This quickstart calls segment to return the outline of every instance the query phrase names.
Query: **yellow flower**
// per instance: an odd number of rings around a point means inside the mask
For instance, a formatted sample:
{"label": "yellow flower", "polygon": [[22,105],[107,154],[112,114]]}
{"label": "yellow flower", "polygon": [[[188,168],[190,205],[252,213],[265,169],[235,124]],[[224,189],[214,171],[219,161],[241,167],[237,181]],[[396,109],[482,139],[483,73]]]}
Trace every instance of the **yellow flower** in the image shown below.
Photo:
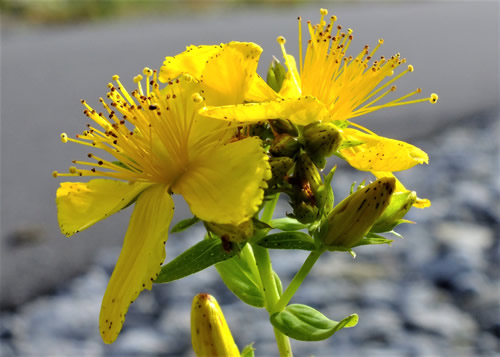
{"label": "yellow flower", "polygon": [[438,95],[433,94],[429,97],[409,101],[405,99],[422,92],[420,89],[383,104],[379,104],[381,99],[397,89],[393,83],[409,72],[413,72],[413,66],[409,65],[404,71],[394,76],[395,70],[407,61],[398,54],[389,58],[382,57],[369,63],[383,42],[382,38],[371,52],[367,45],[355,58],[346,54],[353,38],[351,29],[344,33],[341,26],[335,26],[336,17],[332,16],[328,25],[324,18],[328,12],[322,8],[320,23],[314,26],[308,23],[308,28],[311,38],[308,43],[304,59],[302,54],[301,21],[299,17],[299,53],[300,73],[294,58],[285,51],[285,38],[278,37],[288,71],[279,93],[279,98],[268,98],[266,103],[253,103],[217,108],[209,107],[202,110],[204,115],[220,118],[226,116],[230,120],[245,122],[255,122],[265,119],[288,118],[292,108],[304,108],[303,113],[294,115],[296,124],[305,125],[315,121],[328,121],[347,120],[383,108],[428,101],[435,104]]}
{"label": "yellow flower", "polygon": [[[299,17],[299,69],[294,58],[285,51],[285,39],[281,35],[278,39],[288,70],[277,98],[270,97],[265,101],[235,105],[209,106],[199,112],[206,116],[243,123],[253,123],[266,119],[288,119],[298,125],[305,125],[318,121],[339,123],[343,121],[362,130],[348,129],[343,131],[343,139],[365,142],[357,147],[347,148],[339,150],[349,164],[360,170],[375,171],[399,171],[428,161],[427,155],[421,150],[407,143],[380,136],[348,120],[380,109],[422,102],[437,103],[438,96],[433,94],[425,98],[410,100],[409,98],[422,92],[420,88],[403,96],[383,103],[383,99],[397,89],[394,83],[406,74],[414,71],[413,65],[409,65],[397,75],[396,71],[407,61],[399,53],[389,58],[382,56],[374,61],[374,55],[383,43],[382,38],[372,51],[367,45],[357,56],[348,55],[348,50],[353,39],[352,30],[343,31],[341,26],[335,26],[336,16],[331,16],[328,25],[325,19],[328,10],[321,9],[321,19],[318,25],[307,24],[310,37],[303,57],[301,21]],[[376,169],[373,157],[378,155]],[[394,155],[396,148],[398,153]]]}
{"label": "yellow flower", "polygon": [[159,80],[163,82],[170,81],[187,72],[200,82],[201,93],[204,95],[207,105],[217,106],[239,104],[246,102],[262,101],[277,98],[276,94],[256,72],[262,48],[255,43],[247,42],[232,42],[225,44],[206,46],[188,46],[186,50],[180,54],[173,57],[167,57],[160,71]]}
{"label": "yellow flower", "polygon": [[202,293],[195,296],[192,303],[191,316],[191,337],[193,349],[196,355],[200,357],[219,357],[217,356],[239,357],[240,353],[225,319],[222,311],[218,303],[214,297],[206,293]]}
{"label": "yellow flower", "polygon": [[185,73],[160,91],[156,71],[145,68],[146,88],[141,87],[142,75],[133,78],[138,88],[131,93],[126,90],[117,76],[113,77],[118,86],[109,84],[111,105],[100,99],[107,113],[99,113],[83,101],[85,113],[95,123],[74,140],[63,133],[60,138],[64,142],[72,141],[89,147],[101,154],[89,153],[87,161],[72,161],[76,165],[90,169],[70,167],[69,173],[54,172],[54,176],[80,176],[105,177],[84,182],[63,182],[57,192],[58,219],[61,231],[68,236],[82,230],[124,208],[137,198],[120,255],[103,298],[100,316],[100,332],[105,343],[112,343],[120,332],[129,306],[143,289],[151,289],[165,258],[165,245],[174,208],[171,192],[181,194],[188,203],[194,215],[208,222],[238,225],[252,217],[256,212],[262,200],[270,170],[267,157],[258,138],[252,137],[237,140],[235,127],[223,121],[213,120],[199,115],[198,110],[205,105],[198,81]]}

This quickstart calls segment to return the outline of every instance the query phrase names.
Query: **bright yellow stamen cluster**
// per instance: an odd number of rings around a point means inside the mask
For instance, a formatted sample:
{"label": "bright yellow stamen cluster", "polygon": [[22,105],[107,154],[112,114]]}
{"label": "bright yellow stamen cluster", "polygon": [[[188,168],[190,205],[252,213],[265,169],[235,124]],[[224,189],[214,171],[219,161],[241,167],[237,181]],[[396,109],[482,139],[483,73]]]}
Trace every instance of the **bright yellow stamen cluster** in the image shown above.
{"label": "bright yellow stamen cluster", "polygon": [[[113,76],[116,86],[110,83],[107,98],[112,102],[108,105],[101,97],[100,101],[108,115],[98,112],[87,104],[85,100],[80,101],[85,107],[84,114],[93,120],[93,125],[87,125],[88,129],[74,139],[69,137],[64,133],[60,135],[63,143],[70,141],[104,151],[107,158],[88,153],[88,158],[93,161],[73,161],[74,164],[93,167],[89,169],[71,167],[68,173],[53,172],[53,176],[102,176],[131,181],[145,181],[172,184],[188,163],[187,147],[192,117],[186,114],[185,104],[178,102],[175,89],[160,91],[157,81],[157,72],[145,67],[143,72],[146,77],[145,92],[141,84],[144,77],[140,74],[133,78],[138,88],[130,93],[125,88],[117,75]],[[185,75],[175,81],[169,83],[169,89],[183,82],[192,82],[192,76]],[[200,105],[204,98],[197,93],[192,94],[193,105]]]}
{"label": "bright yellow stamen cluster", "polygon": [[[374,49],[370,51],[368,44],[355,58],[346,54],[353,38],[352,30],[342,31],[342,26],[335,26],[336,16],[331,16],[328,25],[324,18],[328,13],[326,9],[321,9],[321,18],[319,24],[313,25],[308,21],[308,30],[311,38],[308,42],[305,57],[303,59],[302,48],[301,18],[299,16],[299,43],[300,87],[302,95],[312,95],[324,104],[331,114],[331,120],[344,120],[362,115],[383,108],[428,101],[435,103],[438,97],[435,93],[426,98],[411,100],[406,100],[422,91],[419,89],[380,105],[380,100],[398,88],[392,84],[409,72],[414,72],[414,67],[410,65],[400,73],[394,76],[395,72],[399,66],[406,63],[406,59],[401,57],[399,53],[389,58],[382,57],[369,63],[384,41],[380,39]],[[288,59],[284,45],[286,41],[283,37],[279,37],[278,42],[288,63]],[[299,83],[298,79],[293,78],[295,82]],[[287,63],[287,68],[292,67]]]}

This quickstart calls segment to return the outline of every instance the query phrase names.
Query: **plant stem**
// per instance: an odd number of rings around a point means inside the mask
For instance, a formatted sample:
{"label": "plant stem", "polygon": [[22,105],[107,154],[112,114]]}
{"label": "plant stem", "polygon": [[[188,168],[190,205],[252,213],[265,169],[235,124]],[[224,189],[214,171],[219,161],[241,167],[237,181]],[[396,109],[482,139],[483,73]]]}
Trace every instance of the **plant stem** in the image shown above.
{"label": "plant stem", "polygon": [[302,266],[296,274],[277,303],[275,307],[276,311],[283,311],[302,283],[320,256],[324,253],[325,249],[316,250],[311,252]]}
{"label": "plant stem", "polygon": [[[278,311],[275,307],[280,297],[276,285],[269,253],[267,249],[253,244],[253,251],[263,286],[266,302],[266,309],[270,315]],[[289,357],[293,356],[290,344],[289,338],[274,327],[274,331],[280,356],[285,357]],[[267,202],[262,213],[261,220],[265,223],[269,223],[271,220],[277,203],[279,198],[279,194],[276,194],[271,201]]]}

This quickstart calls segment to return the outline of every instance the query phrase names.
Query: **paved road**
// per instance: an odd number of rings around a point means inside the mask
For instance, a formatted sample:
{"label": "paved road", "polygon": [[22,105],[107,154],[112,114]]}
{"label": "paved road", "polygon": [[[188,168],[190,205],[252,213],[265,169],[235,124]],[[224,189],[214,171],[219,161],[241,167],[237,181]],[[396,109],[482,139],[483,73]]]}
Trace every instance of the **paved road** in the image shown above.
{"label": "paved road", "polygon": [[[158,68],[165,56],[180,53],[187,44],[212,44],[233,40],[258,42],[264,49],[260,69],[263,74],[272,56],[281,54],[274,40],[278,34],[288,38],[287,50],[296,54],[296,15],[317,21],[318,9],[306,8],[229,10],[163,18],[151,17],[124,21],[17,31],[6,27],[2,28],[1,57],[1,232],[2,245],[0,287],[0,306],[20,303],[33,294],[46,290],[79,271],[84,264],[94,257],[100,247],[119,244],[125,232],[129,211],[107,220],[69,240],[58,234],[54,197],[59,181],[50,177],[52,170],[65,170],[72,159],[82,158],[85,153],[79,145],[63,145],[59,140],[59,134],[64,131],[72,135],[81,131],[86,123],[79,100],[83,98],[97,105],[97,97],[105,95],[106,85],[113,74],[120,74],[125,83],[146,66]],[[356,51],[366,43],[374,45],[379,37],[384,37],[385,44],[381,53],[387,56],[399,51],[417,70],[406,77],[400,90],[423,87],[425,93],[437,92],[441,96],[438,106],[422,104],[407,108],[387,110],[362,119],[362,123],[381,134],[405,139],[431,133],[454,121],[498,106],[499,92],[499,4],[495,2],[454,3],[340,5],[333,9],[342,25],[353,28],[356,42],[351,48]],[[20,240],[33,242],[8,248],[12,242]],[[186,214],[186,208],[180,204],[177,217]]]}

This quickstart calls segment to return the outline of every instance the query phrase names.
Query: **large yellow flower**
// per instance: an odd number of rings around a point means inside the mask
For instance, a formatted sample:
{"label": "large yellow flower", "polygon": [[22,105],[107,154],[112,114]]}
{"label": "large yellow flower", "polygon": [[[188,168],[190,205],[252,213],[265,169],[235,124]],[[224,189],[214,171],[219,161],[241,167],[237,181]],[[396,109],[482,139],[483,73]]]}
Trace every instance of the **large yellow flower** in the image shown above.
{"label": "large yellow flower", "polygon": [[310,35],[304,58],[302,51],[301,21],[299,17],[299,54],[300,72],[293,56],[286,53],[284,37],[278,37],[288,71],[277,98],[271,97],[259,103],[250,103],[235,105],[211,106],[202,109],[201,113],[206,116],[243,123],[254,123],[265,119],[286,118],[299,125],[305,125],[317,121],[344,123],[357,129],[344,129],[343,134],[345,139],[364,143],[354,147],[341,149],[341,153],[350,165],[360,170],[370,171],[379,176],[384,172],[400,171],[428,161],[427,154],[415,146],[396,140],[380,136],[347,120],[384,108],[429,101],[434,104],[438,98],[436,94],[415,100],[407,99],[422,92],[420,88],[406,95],[381,104],[381,100],[396,90],[395,82],[406,74],[413,71],[413,66],[408,65],[406,69],[395,76],[395,71],[407,61],[398,54],[388,58],[383,57],[372,61],[374,55],[383,43],[382,38],[372,51],[367,45],[356,57],[348,55],[347,51],[353,38],[351,29],[342,32],[342,26],[335,26],[336,17],[332,16],[328,25],[324,19],[328,12],[322,8],[320,23],[314,26],[308,21],[308,31]]}
{"label": "large yellow flower", "polygon": [[100,316],[100,332],[105,343],[112,343],[120,332],[129,306],[143,289],[151,289],[153,280],[157,277],[165,258],[165,245],[174,208],[171,192],[181,194],[188,203],[194,215],[207,222],[238,225],[249,219],[256,213],[263,198],[263,191],[270,176],[270,170],[266,155],[259,139],[254,137],[235,138],[236,127],[223,121],[203,117],[197,113],[205,104],[201,87],[197,80],[188,74],[181,75],[160,91],[156,71],[145,68],[146,88],[141,87],[142,75],[133,78],[139,87],[130,94],[115,75],[116,86],[109,84],[110,106],[101,98],[101,102],[107,113],[99,113],[84,102],[85,114],[95,122],[75,140],[62,133],[62,142],[72,141],[89,147],[100,154],[90,153],[87,161],[74,161],[80,168],[70,166],[69,173],[54,172],[54,176],[88,176],[105,177],[84,182],[63,182],[57,192],[58,219],[61,231],[68,236],[86,228],[124,208],[136,199],[135,205],[120,255],[103,298]]}

